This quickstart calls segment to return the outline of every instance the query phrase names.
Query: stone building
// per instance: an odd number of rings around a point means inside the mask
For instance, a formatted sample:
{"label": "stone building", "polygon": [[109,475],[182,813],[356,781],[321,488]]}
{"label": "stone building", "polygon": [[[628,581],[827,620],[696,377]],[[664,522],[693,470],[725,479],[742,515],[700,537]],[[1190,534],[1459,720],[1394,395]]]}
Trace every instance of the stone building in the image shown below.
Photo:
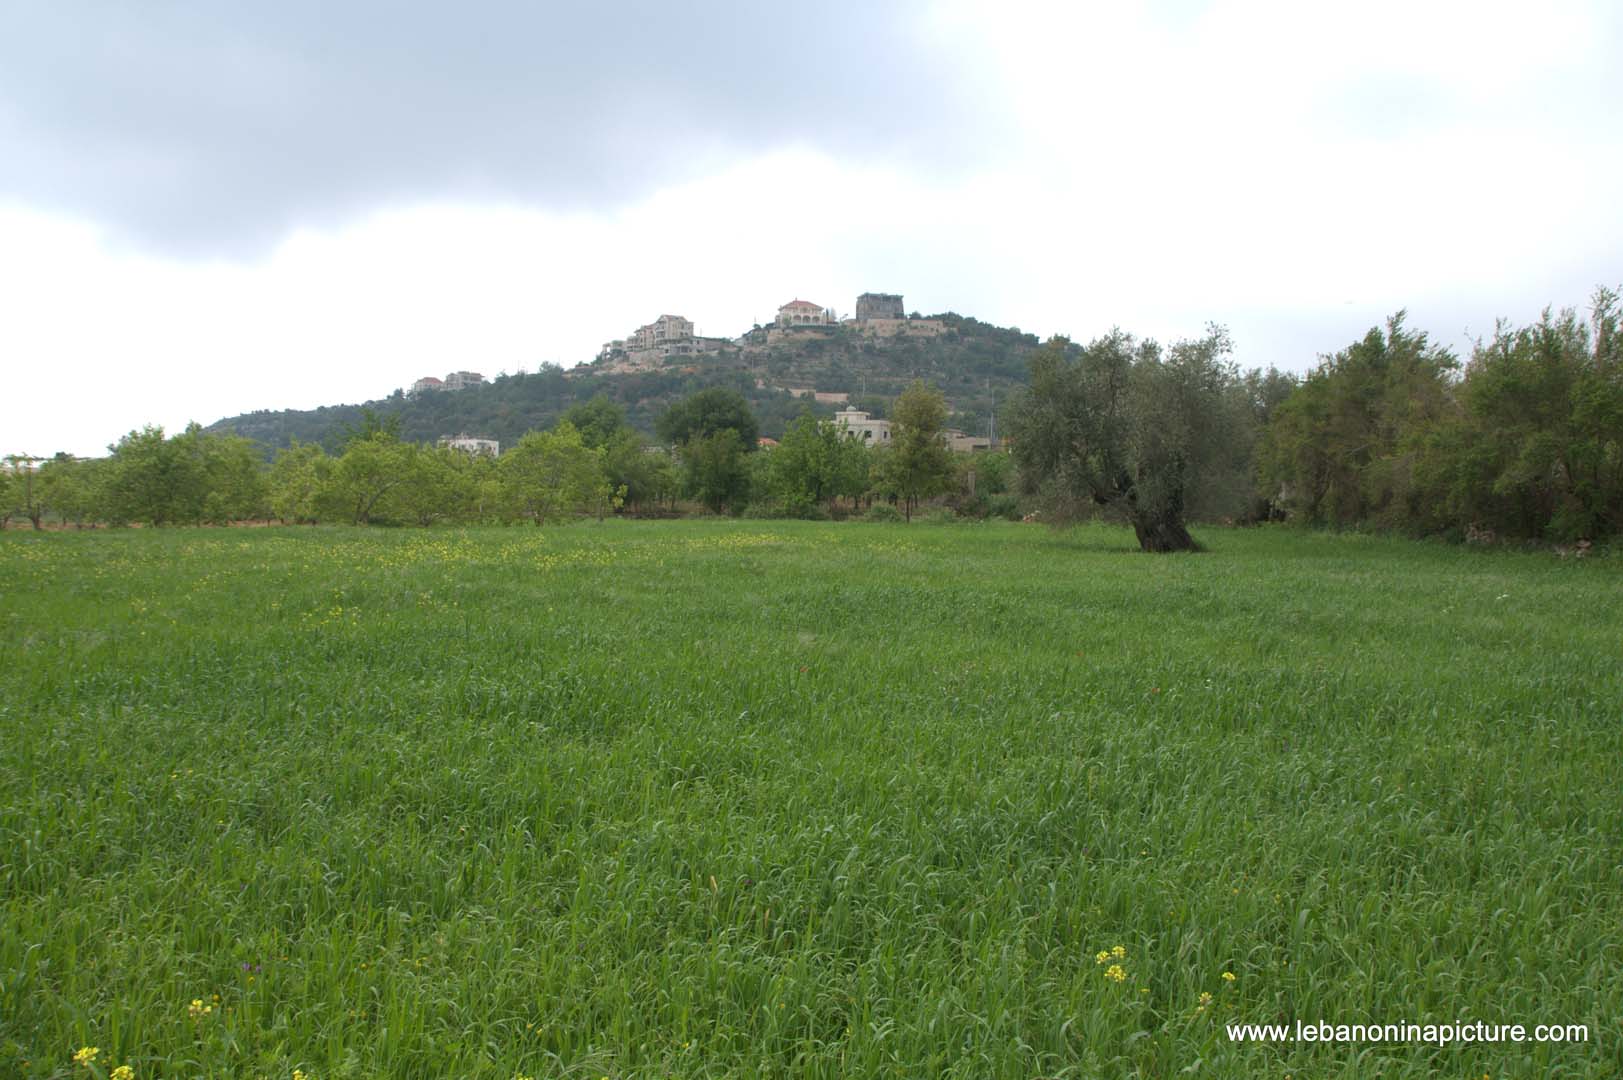
{"label": "stone building", "polygon": [[691,350],[691,346],[694,336],[694,324],[683,316],[665,314],[661,316],[652,323],[640,327],[626,342],[627,351],[661,350],[663,355],[680,355]]}
{"label": "stone building", "polygon": [[716,351],[726,342],[720,339],[696,337],[692,321],[678,315],[665,314],[649,324],[643,325],[626,338],[604,343],[597,358],[609,364],[610,371],[631,371],[658,368],[667,358]]}
{"label": "stone building", "polygon": [[447,375],[443,384],[444,390],[460,390],[481,385],[485,382],[484,376],[480,373],[468,371],[457,371]]}
{"label": "stone building", "polygon": [[902,294],[891,294],[866,292],[857,297],[855,319],[859,324],[874,319],[901,319],[906,318]]}

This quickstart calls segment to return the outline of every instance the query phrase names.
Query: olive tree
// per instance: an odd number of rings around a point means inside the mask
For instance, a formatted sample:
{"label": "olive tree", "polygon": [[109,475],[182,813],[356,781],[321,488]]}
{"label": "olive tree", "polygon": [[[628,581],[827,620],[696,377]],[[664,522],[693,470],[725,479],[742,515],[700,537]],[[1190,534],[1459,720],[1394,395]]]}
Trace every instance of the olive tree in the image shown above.
{"label": "olive tree", "polygon": [[1056,337],[1031,355],[1031,386],[1013,402],[1010,430],[1022,485],[1045,500],[1054,516],[1063,521],[1088,508],[1100,508],[1126,519],[1146,552],[1189,551],[1198,547],[1186,525],[1192,503],[1231,489],[1242,500],[1253,430],[1243,386],[1235,367],[1226,360],[1231,345],[1225,331],[1214,325],[1203,339],[1179,341],[1168,349],[1117,330],[1082,347]]}

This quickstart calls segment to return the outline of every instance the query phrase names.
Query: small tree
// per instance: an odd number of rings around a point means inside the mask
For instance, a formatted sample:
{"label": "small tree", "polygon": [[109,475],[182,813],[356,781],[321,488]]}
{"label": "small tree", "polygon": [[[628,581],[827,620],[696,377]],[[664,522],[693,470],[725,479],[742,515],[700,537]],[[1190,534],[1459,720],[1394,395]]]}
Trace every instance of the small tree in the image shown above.
{"label": "small tree", "polygon": [[38,481],[36,465],[41,459],[24,454],[8,455],[5,461],[12,497],[8,502],[8,516],[11,511],[19,512],[28,518],[35,530],[40,530],[45,509],[44,497],[45,489]]}
{"label": "small tree", "polygon": [[566,420],[549,432],[530,432],[520,439],[517,445],[500,459],[498,468],[510,506],[523,516],[528,517],[537,525],[584,513],[594,513],[600,518],[616,502],[617,494],[611,488],[603,466],[603,451],[586,447],[579,431]]}
{"label": "small tree", "polygon": [[438,520],[455,518],[460,510],[463,474],[457,470],[461,460],[470,459],[464,451],[445,447],[411,446],[408,462],[408,477],[396,496],[397,504],[408,519],[419,525],[427,526]]}
{"label": "small tree", "polygon": [[350,519],[355,525],[390,519],[398,508],[390,498],[411,480],[414,447],[400,441],[386,431],[351,438],[342,455],[333,463],[323,487],[319,503]]}
{"label": "small tree", "polygon": [[885,457],[889,486],[904,503],[904,517],[910,522],[912,513],[920,501],[948,489],[954,474],[953,459],[943,439],[947,412],[945,401],[941,393],[916,379],[896,401],[892,411],[891,452]]}
{"label": "small tree", "polygon": [[684,469],[684,487],[714,512],[743,503],[749,496],[750,472],[745,455],[756,451],[760,428],[744,397],[734,389],[715,387],[697,392],[674,405],[658,419],[657,428],[661,439],[679,447]]}
{"label": "small tree", "polygon": [[635,508],[657,503],[674,496],[681,482],[671,457],[663,451],[650,452],[643,436],[627,426],[615,432],[604,447],[606,469],[611,485],[616,489],[624,489],[625,504]]}
{"label": "small tree", "polygon": [[291,445],[277,453],[268,475],[268,498],[272,513],[283,523],[312,523],[318,519],[318,500],[325,485],[331,468],[331,461],[319,444],[301,444],[295,439]]}
{"label": "small tree", "polygon": [[221,522],[263,519],[268,511],[268,484],[262,457],[252,440],[236,435],[201,435],[205,491],[202,514],[208,521]]}
{"label": "small tree", "polygon": [[80,459],[64,453],[60,453],[40,466],[38,479],[43,489],[42,502],[62,520],[80,527],[105,517],[103,460]]}
{"label": "small tree", "polygon": [[744,444],[739,432],[731,428],[724,428],[712,434],[694,436],[682,445],[681,453],[686,473],[687,491],[713,512],[720,513],[730,506],[736,506],[747,500],[750,488],[750,475]]}
{"label": "small tree", "polygon": [[781,500],[783,510],[814,506],[825,501],[831,504],[841,496],[856,497],[866,488],[867,458],[864,446],[830,422],[806,413],[789,424],[778,447],[766,455],[765,471],[772,499]]}
{"label": "small tree", "polygon": [[166,439],[162,427],[147,426],[138,431],[132,431],[112,447],[108,475],[110,512],[115,521],[140,522],[155,526],[176,522],[200,520],[206,488],[203,462],[192,431],[184,438]]}

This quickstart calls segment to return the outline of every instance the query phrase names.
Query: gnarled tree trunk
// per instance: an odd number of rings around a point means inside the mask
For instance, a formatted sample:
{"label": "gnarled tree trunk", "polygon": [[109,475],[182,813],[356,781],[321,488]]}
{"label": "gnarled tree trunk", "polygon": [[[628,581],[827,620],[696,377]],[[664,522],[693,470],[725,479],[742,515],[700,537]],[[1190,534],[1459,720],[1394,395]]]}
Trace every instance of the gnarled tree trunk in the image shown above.
{"label": "gnarled tree trunk", "polygon": [[1201,550],[1188,531],[1180,514],[1170,513],[1157,515],[1141,512],[1130,513],[1130,520],[1142,551],[1158,553]]}

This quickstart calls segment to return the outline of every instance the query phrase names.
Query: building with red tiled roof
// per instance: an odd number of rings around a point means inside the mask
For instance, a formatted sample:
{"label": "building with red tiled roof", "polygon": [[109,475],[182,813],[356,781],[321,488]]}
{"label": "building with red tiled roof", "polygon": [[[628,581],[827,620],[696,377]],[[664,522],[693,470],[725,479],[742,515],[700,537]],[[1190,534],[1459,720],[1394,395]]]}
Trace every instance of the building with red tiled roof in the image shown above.
{"label": "building with red tiled roof", "polygon": [[781,327],[811,325],[830,325],[836,321],[832,311],[812,302],[796,299],[779,307],[776,322]]}

